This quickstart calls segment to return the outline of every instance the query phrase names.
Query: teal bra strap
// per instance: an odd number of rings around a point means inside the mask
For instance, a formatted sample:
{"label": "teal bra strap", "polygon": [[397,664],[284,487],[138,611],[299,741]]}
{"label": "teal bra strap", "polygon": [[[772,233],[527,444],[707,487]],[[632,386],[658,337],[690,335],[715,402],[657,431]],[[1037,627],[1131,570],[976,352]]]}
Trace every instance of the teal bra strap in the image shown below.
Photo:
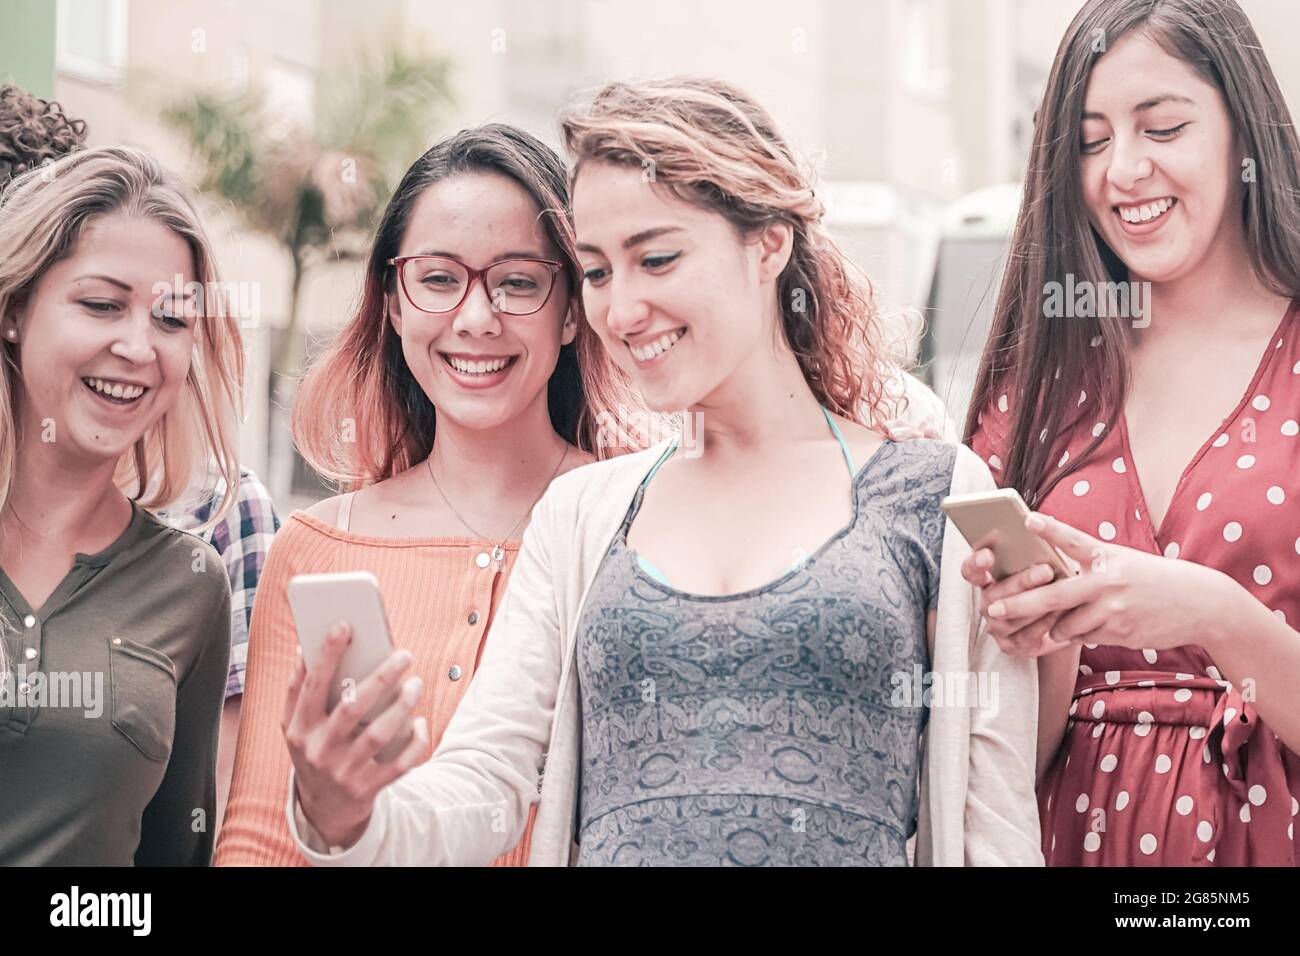
{"label": "teal bra strap", "polygon": [[857,473],[851,453],[847,443],[829,410],[823,406],[822,409],[827,422],[840,445],[846,462],[848,467],[851,479],[855,478]]}
{"label": "teal bra strap", "polygon": [[[829,410],[822,406],[823,413],[830,428],[840,445],[850,474],[851,479],[856,478],[856,468],[847,442]],[[638,554],[637,559],[641,569],[653,578],[666,586],[672,587],[665,575],[647,559]],[[647,486],[650,480],[677,447],[677,441],[675,438],[665,453],[656,463],[643,480],[641,487]],[[784,573],[794,570],[801,562],[797,560],[789,565]]]}

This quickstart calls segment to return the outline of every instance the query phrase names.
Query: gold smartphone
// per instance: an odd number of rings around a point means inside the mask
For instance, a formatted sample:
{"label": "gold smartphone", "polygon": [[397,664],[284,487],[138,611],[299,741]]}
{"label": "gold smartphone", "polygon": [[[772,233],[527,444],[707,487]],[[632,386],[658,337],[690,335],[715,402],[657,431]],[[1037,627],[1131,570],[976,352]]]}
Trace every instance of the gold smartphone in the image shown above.
{"label": "gold smartphone", "polygon": [[973,550],[988,548],[994,553],[994,563],[990,571],[997,581],[1039,564],[1047,564],[1055,570],[1054,580],[1070,576],[1076,573],[1056,548],[1025,527],[1025,521],[1031,512],[1016,490],[1009,488],[995,491],[945,497],[940,506],[961,532]]}

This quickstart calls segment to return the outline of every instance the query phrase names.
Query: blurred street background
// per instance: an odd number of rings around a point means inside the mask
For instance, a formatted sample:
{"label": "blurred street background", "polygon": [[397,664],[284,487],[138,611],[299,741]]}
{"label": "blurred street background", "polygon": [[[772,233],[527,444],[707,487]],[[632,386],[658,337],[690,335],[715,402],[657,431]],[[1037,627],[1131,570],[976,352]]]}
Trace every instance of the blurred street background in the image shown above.
{"label": "blurred street background", "polygon": [[[245,330],[250,354],[243,459],[266,480],[282,514],[325,493],[292,450],[283,402],[293,375],[349,316],[359,294],[357,259],[396,179],[428,144],[461,127],[496,121],[518,124],[558,147],[556,115],[568,102],[610,80],[683,72],[711,73],[745,87],[767,106],[821,176],[832,227],[845,248],[873,280],[899,347],[961,422],[1018,197],[1035,109],[1058,41],[1082,0],[658,0],[651,4],[619,0],[214,0],[0,0],[0,77],[57,100],[70,116],[87,121],[89,146],[122,143],[149,149],[200,189],[203,213],[218,249],[222,277],[251,292]],[[1295,29],[1297,0],[1243,0],[1293,109],[1300,103],[1300,42]]]}

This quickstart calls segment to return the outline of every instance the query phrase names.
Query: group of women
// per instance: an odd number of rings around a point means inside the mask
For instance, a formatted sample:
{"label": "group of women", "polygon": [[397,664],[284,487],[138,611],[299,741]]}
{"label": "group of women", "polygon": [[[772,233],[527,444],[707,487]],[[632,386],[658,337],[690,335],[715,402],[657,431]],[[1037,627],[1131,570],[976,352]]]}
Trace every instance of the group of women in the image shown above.
{"label": "group of women", "polygon": [[[1024,194],[963,445],[893,429],[898,385],[869,288],[826,231],[816,186],[767,111],[722,80],[683,77],[611,85],[561,119],[568,164],[533,135],[499,124],[463,131],[432,146],[399,183],[373,238],[357,310],[297,390],[292,429],[302,455],[348,492],[291,516],[275,538],[254,605],[233,784],[214,850],[217,864],[782,865],[1293,865],[1300,775],[1300,323],[1300,141],[1257,38],[1233,0],[1089,0],[1062,40],[1037,117]],[[239,483],[231,442],[241,369],[238,327],[192,301],[152,302],[155,281],[216,275],[204,232],[176,180],[139,151],[111,148],[78,152],[9,186],[0,205],[0,614],[5,674],[30,669],[111,674],[107,721],[55,709],[0,705],[0,760],[7,782],[0,862],[206,862],[213,850],[214,767],[228,644],[226,583],[198,540],[155,519],[205,461],[218,460],[229,490]],[[295,574],[357,570],[376,575],[398,652],[332,711],[325,702],[351,631],[337,625],[319,667],[305,668],[285,591]],[[1036,510],[1028,526],[1082,568],[1059,582],[1041,565],[998,582],[939,510],[944,496],[1014,486]],[[1151,291],[1144,320],[1048,316],[1047,286],[1144,281]],[[697,416],[697,448],[607,431],[629,408]],[[975,699],[898,700],[899,674],[982,677]],[[394,760],[376,757],[414,722],[415,734]],[[372,722],[362,720],[394,688],[397,700]]]}

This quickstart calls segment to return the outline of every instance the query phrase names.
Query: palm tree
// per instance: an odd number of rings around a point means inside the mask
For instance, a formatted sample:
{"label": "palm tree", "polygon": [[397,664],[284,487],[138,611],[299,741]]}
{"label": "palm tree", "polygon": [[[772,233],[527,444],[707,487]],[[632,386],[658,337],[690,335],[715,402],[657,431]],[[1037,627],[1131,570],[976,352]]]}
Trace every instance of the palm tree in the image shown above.
{"label": "palm tree", "polygon": [[267,110],[265,93],[255,85],[238,92],[194,89],[164,103],[160,117],[186,139],[200,167],[200,189],[232,205],[248,227],[274,239],[286,250],[292,269],[289,315],[272,366],[280,399],[296,376],[302,353],[297,307],[304,277],[320,263],[358,258],[400,176],[430,140],[439,114],[452,103],[447,78],[450,61],[438,55],[412,53],[394,44],[377,50],[358,49],[351,64],[326,76],[319,87],[314,130],[294,127]]}

